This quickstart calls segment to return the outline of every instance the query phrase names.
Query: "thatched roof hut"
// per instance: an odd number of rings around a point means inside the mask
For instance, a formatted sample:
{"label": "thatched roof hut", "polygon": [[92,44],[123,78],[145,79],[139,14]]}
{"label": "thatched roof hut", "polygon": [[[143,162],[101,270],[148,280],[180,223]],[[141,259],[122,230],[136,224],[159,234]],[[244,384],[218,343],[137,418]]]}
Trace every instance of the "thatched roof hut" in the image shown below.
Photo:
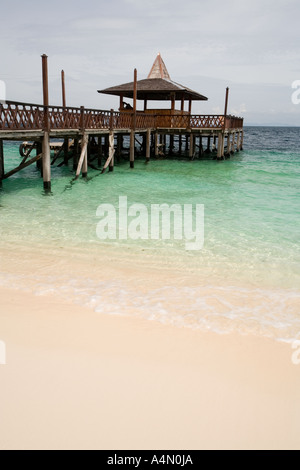
{"label": "thatched roof hut", "polygon": [[[207,100],[208,98],[184,86],[172,81],[160,53],[159,53],[156,58],[147,79],[139,80],[137,82],[137,100],[144,100],[144,109],[147,109],[147,101],[151,100],[156,101],[164,101],[168,100],[172,102],[171,110],[175,110],[175,100],[181,100],[181,111],[183,111],[185,101],[189,101],[189,111],[190,113],[192,101],[199,100]],[[133,98],[134,92],[134,82],[130,82],[121,85],[108,88],[97,92],[111,95],[120,96],[120,109],[123,109],[123,98]]]}

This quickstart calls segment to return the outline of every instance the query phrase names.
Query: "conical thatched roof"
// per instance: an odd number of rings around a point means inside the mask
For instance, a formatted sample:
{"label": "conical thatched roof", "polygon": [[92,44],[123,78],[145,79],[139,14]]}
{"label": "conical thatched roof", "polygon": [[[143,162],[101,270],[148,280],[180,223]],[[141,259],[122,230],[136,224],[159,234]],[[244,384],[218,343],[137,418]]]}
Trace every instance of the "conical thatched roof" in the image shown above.
{"label": "conical thatched roof", "polygon": [[[155,60],[147,79],[137,81],[137,99],[144,100],[173,100],[171,99],[180,100],[182,99],[187,100],[207,100],[208,98],[190,89],[171,80],[164,62],[159,53]],[[98,90],[99,93],[121,96],[128,98],[133,98],[134,82],[130,82],[121,85],[108,88],[102,90]]]}
{"label": "conical thatched roof", "polygon": [[148,79],[155,79],[159,78],[168,80],[172,80],[171,79],[165,64],[159,52],[154,62],[150,72],[147,78]]}

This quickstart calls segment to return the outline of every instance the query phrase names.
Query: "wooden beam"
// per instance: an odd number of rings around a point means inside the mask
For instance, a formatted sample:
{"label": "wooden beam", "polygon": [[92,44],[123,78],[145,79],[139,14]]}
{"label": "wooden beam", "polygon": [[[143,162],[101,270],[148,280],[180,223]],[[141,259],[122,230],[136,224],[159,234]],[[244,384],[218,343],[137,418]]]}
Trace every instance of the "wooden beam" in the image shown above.
{"label": "wooden beam", "polygon": [[42,158],[43,154],[42,153],[36,156],[24,163],[20,165],[14,169],[5,174],[4,173],[3,179],[6,179],[16,173],[27,167]]}

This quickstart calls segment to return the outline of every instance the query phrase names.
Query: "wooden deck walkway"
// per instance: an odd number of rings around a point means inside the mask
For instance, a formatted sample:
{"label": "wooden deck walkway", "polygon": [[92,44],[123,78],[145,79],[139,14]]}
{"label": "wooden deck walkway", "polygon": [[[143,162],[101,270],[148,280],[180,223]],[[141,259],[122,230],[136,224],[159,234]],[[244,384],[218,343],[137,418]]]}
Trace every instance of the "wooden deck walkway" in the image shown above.
{"label": "wooden deck walkway", "polygon": [[[226,154],[241,150],[243,145],[243,118],[221,115],[213,115],[169,114],[157,115],[144,112],[121,112],[71,107],[49,106],[9,101],[0,104],[0,185],[2,180],[33,163],[42,161],[42,171],[45,190],[51,190],[51,178],[50,139],[64,138],[64,144],[60,146],[64,153],[64,161],[67,165],[69,159],[70,139],[73,139],[73,166],[78,177],[81,171],[83,176],[87,175],[89,142],[98,148],[99,160],[105,156],[106,160],[102,170],[108,168],[113,171],[115,151],[122,147],[122,136],[130,135],[130,167],[134,167],[136,133],[143,136],[146,161],[150,160],[151,140],[154,148],[154,156],[158,156],[162,137],[169,134],[171,142],[176,134],[182,142],[180,137],[185,136],[190,157],[193,158],[197,137],[199,141],[198,148],[202,149],[202,139],[207,138],[209,150],[211,140],[217,149],[217,159],[224,159],[226,147]],[[19,167],[8,173],[4,173],[4,163],[3,140],[32,141],[31,149],[36,148],[37,155],[29,160],[29,155],[25,155]],[[106,155],[104,155],[102,138],[106,139]],[[117,146],[114,140],[117,135]]]}

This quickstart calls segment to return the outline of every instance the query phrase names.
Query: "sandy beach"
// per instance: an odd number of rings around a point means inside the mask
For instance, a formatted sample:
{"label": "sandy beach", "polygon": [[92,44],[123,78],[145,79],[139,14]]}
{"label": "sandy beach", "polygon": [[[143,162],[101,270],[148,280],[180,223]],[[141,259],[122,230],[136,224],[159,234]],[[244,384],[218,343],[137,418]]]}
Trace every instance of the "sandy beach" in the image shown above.
{"label": "sandy beach", "polygon": [[137,318],[104,315],[49,295],[38,296],[8,288],[1,288],[0,338],[6,345],[6,365],[0,366],[1,390],[0,408],[1,412],[0,449],[255,449],[300,449],[300,366],[292,365],[292,346],[261,337],[234,335],[222,335],[166,325]]}

